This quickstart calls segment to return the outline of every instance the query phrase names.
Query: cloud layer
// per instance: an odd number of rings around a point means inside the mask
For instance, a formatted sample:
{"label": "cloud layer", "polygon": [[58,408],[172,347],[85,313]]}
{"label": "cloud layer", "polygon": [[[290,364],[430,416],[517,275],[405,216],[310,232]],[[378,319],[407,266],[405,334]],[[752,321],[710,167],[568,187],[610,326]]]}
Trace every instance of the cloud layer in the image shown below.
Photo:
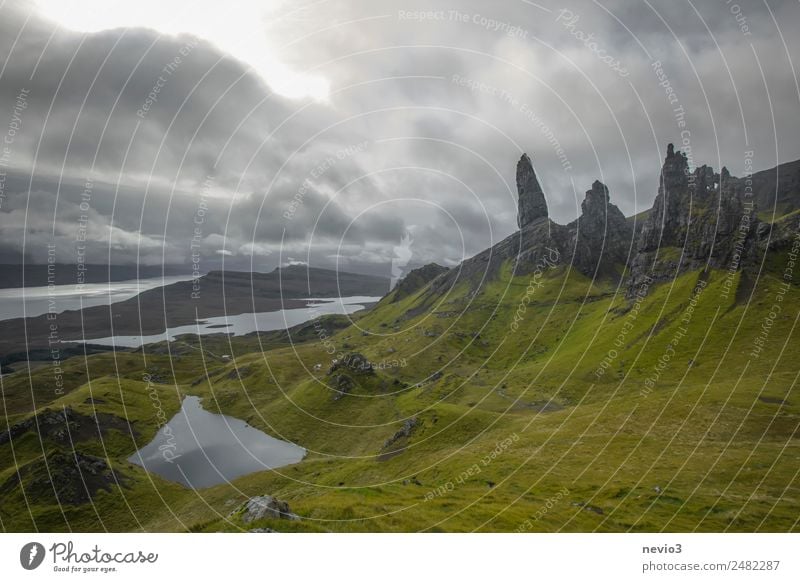
{"label": "cloud layer", "polygon": [[270,89],[270,70],[255,66],[261,57],[218,47],[210,35],[165,35],[141,26],[79,34],[46,19],[31,2],[5,3],[0,10],[0,123],[4,179],[0,184],[0,242],[4,259],[46,260],[47,244],[57,244],[59,262],[73,262],[82,242],[91,262],[189,264],[192,252],[201,252],[203,268],[270,268],[293,260],[387,275],[404,244],[413,251],[409,267],[431,261],[452,265],[513,233],[516,222],[515,162],[524,151],[532,156],[554,219],[566,223],[578,216],[583,193],[596,178],[609,185],[612,199],[628,216],[649,208],[656,193],[658,171],[668,141],[691,151],[693,160],[743,174],[747,151],[753,151],[756,170],[800,158],[800,121],[794,61],[800,52],[791,23],[800,18],[800,6],[790,1],[740,6],[724,2],[580,2],[567,7],[553,3],[461,1],[431,9],[429,2],[340,1],[276,4],[259,24],[272,62],[298,74],[324,80],[330,91],[325,99],[289,98]]}

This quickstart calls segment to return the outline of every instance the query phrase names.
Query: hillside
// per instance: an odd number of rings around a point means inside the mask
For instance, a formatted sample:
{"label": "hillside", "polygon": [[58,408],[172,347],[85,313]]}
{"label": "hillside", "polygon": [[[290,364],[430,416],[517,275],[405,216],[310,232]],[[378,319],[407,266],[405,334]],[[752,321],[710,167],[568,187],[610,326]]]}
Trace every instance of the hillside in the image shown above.
{"label": "hillside", "polygon": [[[260,527],[294,531],[797,531],[800,496],[800,399],[797,392],[797,321],[800,316],[800,215],[793,211],[767,224],[740,179],[702,167],[689,174],[685,157],[670,146],[657,186],[659,193],[638,234],[614,205],[608,189],[597,181],[588,189],[579,219],[565,226],[552,222],[530,158],[519,161],[520,232],[455,268],[426,267],[383,298],[379,305],[352,318],[332,317],[260,338],[200,338],[173,346],[152,345],[137,353],[103,354],[64,362],[65,394],[55,395],[49,370],[2,377],[10,432],[0,436],[0,517],[6,530],[237,531]],[[233,415],[276,437],[303,445],[310,454],[299,464],[254,474],[196,493],[147,473],[124,459],[156,434],[153,392],[167,416],[178,410],[183,394],[202,396],[206,409]],[[300,521],[268,519],[246,524],[234,510],[250,497],[268,494],[287,502]],[[792,181],[775,199],[797,201],[800,193]],[[362,354],[372,367],[333,364],[332,357],[350,361]]]}

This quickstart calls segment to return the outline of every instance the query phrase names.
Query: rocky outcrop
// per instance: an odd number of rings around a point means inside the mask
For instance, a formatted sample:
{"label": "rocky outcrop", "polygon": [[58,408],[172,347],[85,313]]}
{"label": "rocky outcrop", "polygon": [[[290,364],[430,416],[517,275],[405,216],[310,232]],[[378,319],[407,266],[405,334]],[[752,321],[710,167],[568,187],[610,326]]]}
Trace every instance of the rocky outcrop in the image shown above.
{"label": "rocky outcrop", "polygon": [[13,425],[6,431],[0,433],[0,446],[20,437],[28,431],[36,432],[40,438],[49,438],[59,443],[71,445],[73,443],[99,439],[107,435],[109,430],[116,430],[126,434],[132,434],[138,437],[138,432],[127,420],[110,414],[98,412],[92,415],[84,415],[70,407],[66,407],[61,410],[46,409]]}
{"label": "rocky outcrop", "polygon": [[22,467],[0,486],[0,496],[8,496],[22,487],[29,498],[36,499],[37,503],[57,505],[79,505],[92,501],[100,490],[111,493],[113,485],[127,485],[127,479],[123,474],[113,469],[105,459],[74,450],[69,452],[54,451],[47,454],[46,458],[40,458]]}
{"label": "rocky outcrop", "polygon": [[409,272],[397,285],[395,289],[393,300],[395,302],[409,296],[418,291],[437,277],[448,271],[448,268],[434,263],[430,263]]}
{"label": "rocky outcrop", "polygon": [[330,384],[334,391],[333,400],[338,401],[353,390],[356,386],[355,382],[348,376],[344,374],[338,374],[331,377]]}
{"label": "rocky outcrop", "polygon": [[[608,188],[598,180],[593,183],[581,205],[581,216],[570,224],[560,225],[549,219],[546,200],[530,158],[524,154],[517,164],[518,212],[519,231],[432,280],[429,290],[407,314],[411,317],[430,309],[439,297],[458,283],[468,283],[473,297],[486,282],[496,278],[510,262],[516,275],[524,275],[556,266],[569,267],[591,278],[618,278],[627,272],[626,288],[631,295],[643,284],[669,280],[689,270],[713,268],[733,273],[754,269],[765,251],[790,248],[800,215],[790,212],[800,207],[800,160],[745,178],[733,178],[725,167],[718,174],[709,165],[690,170],[686,156],[669,144],[658,182],[658,191],[652,208],[628,220],[612,202]],[[781,217],[772,224],[760,223],[757,213],[761,199],[767,199]]]}
{"label": "rocky outcrop", "polygon": [[536,175],[530,158],[527,154],[523,154],[517,165],[517,174],[516,178],[518,194],[518,225],[521,230],[548,218],[548,210],[545,197]]}
{"label": "rocky outcrop", "polygon": [[333,360],[328,372],[330,374],[340,370],[369,374],[374,373],[374,369],[372,364],[364,355],[354,352],[345,355],[340,358]]}
{"label": "rocky outcrop", "polygon": [[422,422],[415,417],[411,417],[403,422],[401,428],[385,441],[380,453],[377,457],[377,461],[387,461],[405,452],[410,438],[415,431],[421,426]]}
{"label": "rocky outcrop", "polygon": [[263,519],[276,519],[299,520],[299,516],[291,512],[288,503],[281,501],[270,495],[252,497],[237,511],[241,511],[241,518],[243,522],[249,523]]}
{"label": "rocky outcrop", "polygon": [[582,202],[582,212],[575,227],[574,259],[571,264],[580,272],[590,277],[620,275],[627,262],[633,239],[633,230],[623,214],[610,200],[608,188],[599,181],[595,181]]}
{"label": "rocky outcrop", "polygon": [[633,293],[647,277],[656,282],[670,280],[681,273],[691,270],[710,268],[736,271],[747,267],[756,261],[756,236],[758,229],[757,208],[751,192],[747,190],[745,180],[732,177],[725,167],[717,174],[709,166],[701,166],[690,172],[687,157],[670,144],[661,172],[657,196],[638,236],[636,252],[630,264],[629,292]]}
{"label": "rocky outcrop", "polygon": [[601,182],[595,182],[583,201],[581,217],[567,225],[560,225],[549,219],[546,201],[529,157],[524,154],[517,165],[517,182],[519,194],[518,219],[520,230],[494,246],[465,261],[459,266],[436,278],[431,285],[432,294],[441,294],[458,282],[467,282],[475,292],[485,283],[495,278],[504,264],[511,261],[516,275],[524,275],[557,267],[570,267],[589,277],[619,276],[624,270],[633,237],[633,230],[619,209],[610,202],[608,189]]}
{"label": "rocky outcrop", "polygon": [[405,420],[401,428],[384,442],[383,449],[387,449],[399,441],[409,438],[418,425],[418,420],[415,416]]}

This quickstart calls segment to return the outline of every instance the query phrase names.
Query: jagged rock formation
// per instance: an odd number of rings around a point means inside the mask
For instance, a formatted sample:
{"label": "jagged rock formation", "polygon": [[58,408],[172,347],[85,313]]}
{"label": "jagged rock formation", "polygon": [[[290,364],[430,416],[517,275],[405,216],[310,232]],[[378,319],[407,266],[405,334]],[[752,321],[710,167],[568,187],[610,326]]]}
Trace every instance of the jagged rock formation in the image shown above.
{"label": "jagged rock formation", "polygon": [[[621,211],[610,202],[608,187],[596,180],[582,204],[582,214],[577,220],[567,225],[559,225],[549,220],[545,197],[528,156],[523,155],[517,166],[517,182],[519,193],[518,223],[521,229],[518,238],[519,245],[515,257],[518,273],[524,273],[541,267],[542,262],[551,264],[557,255],[559,264],[571,266],[587,276],[593,277],[620,274],[624,269],[631,245],[633,232]],[[496,247],[501,256],[507,255],[514,245],[507,245],[505,241]]]}
{"label": "jagged rock formation", "polygon": [[631,262],[629,290],[634,290],[647,275],[657,282],[671,279],[683,272],[703,268],[731,269],[736,270],[755,260],[755,247],[758,224],[755,202],[750,192],[746,193],[744,180],[732,177],[724,167],[718,175],[709,167],[704,165],[690,172],[686,156],[669,144],[666,158],[661,171],[658,193],[652,209],[643,224],[637,242],[637,251]]}
{"label": "jagged rock formation", "polygon": [[431,285],[433,292],[441,292],[451,286],[456,279],[469,281],[476,289],[496,275],[507,260],[513,261],[515,273],[521,275],[556,266],[569,266],[590,277],[618,275],[624,271],[633,236],[632,229],[619,209],[610,202],[607,187],[598,181],[594,183],[582,205],[582,216],[568,225],[560,225],[549,219],[545,197],[529,157],[524,154],[517,164],[517,183],[519,195],[518,210],[519,231],[494,246],[463,262],[461,266],[437,278]]}
{"label": "jagged rock formation", "polygon": [[[430,284],[430,289],[408,315],[420,313],[434,304],[436,298],[458,283],[466,281],[475,293],[510,261],[516,275],[523,275],[555,266],[569,267],[591,278],[618,278],[628,273],[624,284],[630,294],[635,293],[643,281],[667,281],[684,272],[707,268],[726,270],[733,285],[733,274],[741,270],[745,281],[767,251],[786,249],[791,245],[800,225],[800,213],[791,211],[800,208],[800,160],[745,178],[732,177],[725,167],[718,173],[705,165],[690,171],[686,156],[669,144],[659,179],[657,195],[652,208],[628,220],[611,201],[608,188],[597,180],[586,193],[580,218],[566,225],[560,225],[549,219],[545,196],[528,156],[524,154],[517,164],[518,208],[519,231],[454,268],[435,277]],[[769,210],[776,208],[781,218],[770,224],[758,220],[759,201],[765,202]]]}
{"label": "jagged rock formation", "polygon": [[517,174],[516,178],[518,193],[518,225],[521,230],[548,218],[548,210],[545,197],[537,178],[530,158],[527,154],[523,154],[517,165]]}
{"label": "jagged rock formation", "polygon": [[577,221],[575,230],[573,266],[586,275],[602,276],[620,274],[627,262],[633,236],[633,232],[624,215],[615,205],[610,203],[608,188],[599,181],[595,181],[582,203],[582,215]]}

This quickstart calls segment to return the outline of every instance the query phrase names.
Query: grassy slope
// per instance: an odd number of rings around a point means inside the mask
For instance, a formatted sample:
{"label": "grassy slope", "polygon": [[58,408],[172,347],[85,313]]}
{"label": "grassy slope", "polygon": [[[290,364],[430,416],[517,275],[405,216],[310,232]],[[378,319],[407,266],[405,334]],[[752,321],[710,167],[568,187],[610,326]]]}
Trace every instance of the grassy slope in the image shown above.
{"label": "grassy slope", "polygon": [[[139,436],[112,434],[104,439],[105,453],[97,443],[78,444],[80,450],[106,457],[130,479],[122,487],[98,493],[92,506],[60,508],[38,501],[32,511],[39,529],[239,530],[244,524],[225,517],[248,496],[269,493],[286,500],[303,521],[256,523],[285,531],[432,531],[511,530],[555,531],[686,530],[797,530],[800,400],[796,396],[798,287],[791,287],[760,359],[747,357],[776,293],[783,261],[776,257],[748,303],[720,296],[723,273],[712,273],[677,349],[651,393],[643,385],[678,330],[699,275],[692,272],[651,291],[607,372],[599,380],[594,373],[628,320],[631,304],[610,287],[561,270],[551,271],[533,295],[515,332],[511,324],[530,280],[512,276],[509,268],[473,299],[464,286],[433,302],[423,314],[409,319],[403,315],[430,298],[422,292],[392,304],[388,299],[357,319],[357,327],[331,333],[330,344],[314,341],[260,351],[252,340],[203,339],[203,348],[215,354],[235,353],[232,364],[194,349],[183,349],[179,360],[166,355],[107,354],[89,357],[92,381],[86,384],[85,362],[74,359],[66,363],[74,391],[48,404],[46,388],[37,390],[38,408],[68,406],[90,413],[89,394],[106,402],[96,408],[132,419]],[[155,434],[156,420],[141,374],[156,367],[178,385],[158,385],[163,408],[176,411],[181,393],[202,396],[207,409],[232,414],[273,435],[301,444],[311,452],[302,463],[195,493],[148,475],[124,459]],[[326,373],[330,346],[341,352],[361,351],[373,361],[402,360],[408,365],[381,370],[375,376],[352,374],[358,388],[336,401]],[[19,489],[4,496],[0,517],[7,531],[34,528]],[[3,379],[4,394],[22,417],[29,383],[19,372]],[[13,443],[18,465],[43,455],[35,434]],[[384,443],[412,416],[419,423],[411,435],[384,449]],[[0,447],[0,483],[14,471],[8,444]],[[510,438],[510,445],[492,458],[497,443]],[[45,385],[47,370],[40,370],[36,386]],[[418,383],[441,369],[442,378]]]}

